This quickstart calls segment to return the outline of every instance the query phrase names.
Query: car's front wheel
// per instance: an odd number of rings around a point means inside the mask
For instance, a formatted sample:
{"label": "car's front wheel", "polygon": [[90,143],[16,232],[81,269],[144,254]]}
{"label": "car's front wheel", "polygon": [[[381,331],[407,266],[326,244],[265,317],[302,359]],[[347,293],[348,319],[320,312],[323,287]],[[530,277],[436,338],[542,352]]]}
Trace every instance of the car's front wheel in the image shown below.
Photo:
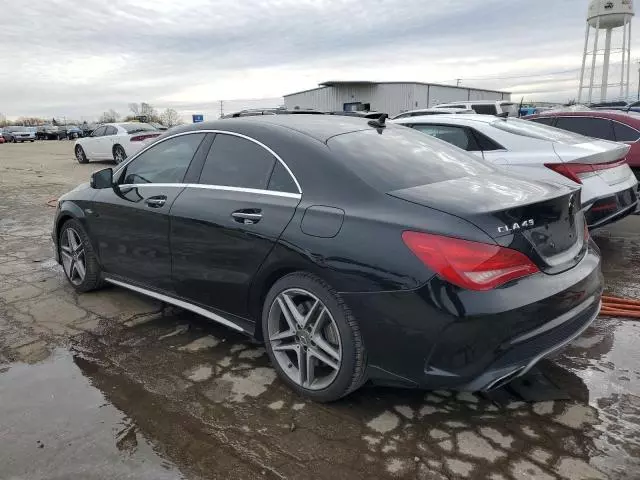
{"label": "car's front wheel", "polygon": [[288,275],[277,281],[266,296],[262,317],[263,333],[267,351],[271,361],[282,380],[300,395],[321,402],[335,401],[360,387],[365,379],[366,353],[358,325],[351,312],[337,292],[316,276],[301,272]]}
{"label": "car's front wheel", "polygon": [[88,159],[82,147],[83,146],[77,145],[75,148],[75,154],[76,158],[79,163],[84,164],[88,163]]}
{"label": "car's front wheel", "polygon": [[80,222],[74,218],[65,222],[60,230],[58,246],[63,268],[66,276],[68,280],[77,292],[87,292],[101,287],[103,283],[101,276],[101,270],[97,258],[84,228]]}
{"label": "car's front wheel", "polygon": [[119,164],[126,160],[127,156],[125,151],[123,147],[119,145],[116,145],[113,149],[113,157],[116,164]]}

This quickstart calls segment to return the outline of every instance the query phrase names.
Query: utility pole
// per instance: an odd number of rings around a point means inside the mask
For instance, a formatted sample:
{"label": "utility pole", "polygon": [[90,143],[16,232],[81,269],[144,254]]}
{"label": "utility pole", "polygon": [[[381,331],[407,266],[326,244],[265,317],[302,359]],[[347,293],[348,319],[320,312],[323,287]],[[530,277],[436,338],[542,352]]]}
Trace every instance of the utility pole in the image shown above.
{"label": "utility pole", "polygon": [[220,100],[220,117],[223,117],[224,113],[223,108],[223,100]]}
{"label": "utility pole", "polygon": [[461,80],[463,79],[458,78],[457,81],[457,86],[459,87],[461,83]]}

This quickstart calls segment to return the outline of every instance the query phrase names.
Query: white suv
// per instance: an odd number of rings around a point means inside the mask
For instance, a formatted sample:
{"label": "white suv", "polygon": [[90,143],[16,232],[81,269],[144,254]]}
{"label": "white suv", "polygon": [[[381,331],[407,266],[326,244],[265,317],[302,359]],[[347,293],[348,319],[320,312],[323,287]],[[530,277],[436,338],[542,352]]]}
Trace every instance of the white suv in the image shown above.
{"label": "white suv", "polygon": [[479,101],[473,101],[459,102],[442,104],[432,107],[437,109],[444,108],[449,109],[453,108],[466,109],[470,109],[474,111],[478,114],[493,115],[506,115],[513,117],[518,117],[518,106],[510,101]]}

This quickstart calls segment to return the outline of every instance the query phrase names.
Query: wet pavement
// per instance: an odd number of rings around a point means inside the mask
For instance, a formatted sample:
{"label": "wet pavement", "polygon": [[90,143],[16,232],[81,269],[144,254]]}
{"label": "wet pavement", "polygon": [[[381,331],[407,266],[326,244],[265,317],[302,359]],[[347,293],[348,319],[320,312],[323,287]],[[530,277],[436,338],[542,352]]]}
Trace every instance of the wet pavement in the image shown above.
{"label": "wet pavement", "polygon": [[[78,296],[67,286],[60,268],[51,259],[49,232],[53,211],[45,203],[88,177],[90,172],[106,165],[78,165],[71,157],[71,142],[39,142],[34,144],[4,145],[0,151],[0,181],[3,185],[0,219],[0,479],[175,479],[252,479],[256,478],[319,479],[544,479],[640,479],[640,321],[602,317],[558,357],[541,363],[539,371],[559,389],[553,400],[526,402],[511,392],[489,398],[479,395],[366,387],[338,403],[323,406],[302,400],[277,380],[263,349],[244,337],[201,318],[116,288]],[[607,293],[640,299],[640,217],[633,217],[595,235],[603,254]]]}

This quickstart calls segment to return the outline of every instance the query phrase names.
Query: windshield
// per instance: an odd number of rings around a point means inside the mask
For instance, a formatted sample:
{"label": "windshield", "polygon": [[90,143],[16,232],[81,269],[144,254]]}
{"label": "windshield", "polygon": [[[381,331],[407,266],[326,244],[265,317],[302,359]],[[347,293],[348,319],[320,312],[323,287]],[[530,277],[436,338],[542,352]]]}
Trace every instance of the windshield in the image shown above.
{"label": "windshield", "polygon": [[380,133],[375,129],[361,131],[335,136],[328,141],[328,145],[344,162],[346,166],[371,186],[382,192],[387,192],[469,176],[474,176],[493,171],[492,167],[477,158],[446,143],[405,127],[388,127]]}
{"label": "windshield", "polygon": [[498,119],[490,124],[498,129],[517,135],[544,140],[569,144],[587,143],[590,139],[581,135],[527,120],[522,120],[514,118]]}
{"label": "windshield", "polygon": [[127,123],[119,125],[125,129],[127,133],[131,134],[132,133],[136,133],[146,131],[156,131],[158,130],[151,125],[146,123]]}

